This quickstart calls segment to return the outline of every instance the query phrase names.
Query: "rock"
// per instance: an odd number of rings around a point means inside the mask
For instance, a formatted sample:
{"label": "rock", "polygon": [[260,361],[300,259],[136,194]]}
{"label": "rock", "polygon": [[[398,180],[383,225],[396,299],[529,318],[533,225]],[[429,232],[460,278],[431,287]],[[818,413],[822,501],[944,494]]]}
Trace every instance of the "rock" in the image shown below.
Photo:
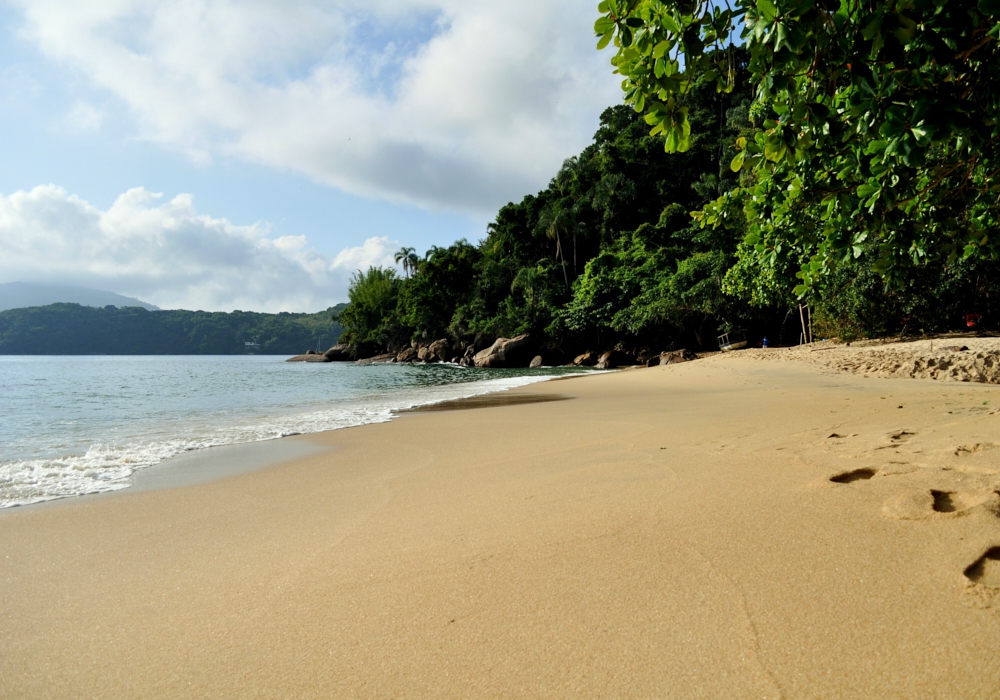
{"label": "rock", "polygon": [[286,362],[305,362],[326,363],[332,361],[322,354],[318,354],[314,352],[310,352],[302,355],[295,356],[286,360]]}
{"label": "rock", "polygon": [[473,361],[475,366],[492,368],[525,365],[520,362],[527,360],[526,353],[530,347],[531,341],[529,334],[523,334],[511,339],[499,338],[489,347],[475,354]]}
{"label": "rock", "polygon": [[310,349],[311,350],[306,350],[308,351],[304,354],[310,355],[313,355],[318,354],[315,351]]}
{"label": "rock", "polygon": [[348,361],[353,359],[353,348],[347,344],[337,344],[326,351],[324,354],[330,361]]}
{"label": "rock", "polygon": [[543,366],[543,357],[539,355],[534,357],[531,361],[529,365],[530,368],[539,368]]}
{"label": "rock", "polygon": [[396,355],[396,362],[401,363],[406,363],[415,361],[417,358],[417,352],[413,347],[408,347]]}
{"label": "rock", "polygon": [[593,366],[597,364],[599,358],[597,354],[592,352],[585,352],[574,359],[572,363],[575,366]]}
{"label": "rock", "polygon": [[417,351],[417,359],[422,362],[428,362],[430,357],[430,352],[428,346],[420,346]]}
{"label": "rock", "polygon": [[433,361],[446,362],[451,353],[450,343],[445,339],[433,341],[428,347],[429,361]]}
{"label": "rock", "polygon": [[357,364],[375,364],[392,363],[396,362],[396,353],[384,353],[376,356],[362,359],[357,361]]}
{"label": "rock", "polygon": [[459,364],[462,358],[458,356],[454,356],[450,361],[451,364]]}
{"label": "rock", "polygon": [[609,369],[634,364],[635,358],[628,354],[617,350],[611,350],[600,355],[596,367],[598,369]]}
{"label": "rock", "polygon": [[692,360],[697,359],[697,355],[692,351],[684,349],[662,353],[658,356],[654,357],[647,362],[647,367],[675,364]]}

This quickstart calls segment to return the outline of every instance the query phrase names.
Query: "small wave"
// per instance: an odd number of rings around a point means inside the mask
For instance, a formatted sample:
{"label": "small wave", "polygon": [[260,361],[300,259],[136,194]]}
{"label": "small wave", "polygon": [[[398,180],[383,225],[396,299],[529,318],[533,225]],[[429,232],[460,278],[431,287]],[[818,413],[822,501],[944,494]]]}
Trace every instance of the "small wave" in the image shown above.
{"label": "small wave", "polygon": [[211,447],[276,439],[293,435],[314,433],[389,421],[401,411],[421,406],[496,392],[551,379],[553,375],[531,375],[409,389],[342,402],[336,406],[302,413],[272,416],[246,425],[230,425],[204,429],[200,433],[148,441],[95,443],[84,454],[57,458],[16,460],[0,462],[0,508],[32,504],[66,497],[122,490],[130,486],[130,478],[135,471],[153,466],[182,453]]}

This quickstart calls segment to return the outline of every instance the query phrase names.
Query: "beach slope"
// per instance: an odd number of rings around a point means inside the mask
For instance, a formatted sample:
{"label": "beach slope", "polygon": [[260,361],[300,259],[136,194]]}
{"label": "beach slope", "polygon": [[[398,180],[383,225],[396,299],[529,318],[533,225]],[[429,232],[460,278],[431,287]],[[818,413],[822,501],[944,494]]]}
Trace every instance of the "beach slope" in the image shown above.
{"label": "beach slope", "polygon": [[716,357],[687,364],[589,376],[517,389],[515,394],[558,394],[566,400],[409,414],[389,423],[295,438],[331,448],[303,459],[210,483],[0,512],[0,696],[34,698],[336,698],[601,697],[712,698],[988,698],[1000,692],[1000,387],[837,374],[803,363]]}

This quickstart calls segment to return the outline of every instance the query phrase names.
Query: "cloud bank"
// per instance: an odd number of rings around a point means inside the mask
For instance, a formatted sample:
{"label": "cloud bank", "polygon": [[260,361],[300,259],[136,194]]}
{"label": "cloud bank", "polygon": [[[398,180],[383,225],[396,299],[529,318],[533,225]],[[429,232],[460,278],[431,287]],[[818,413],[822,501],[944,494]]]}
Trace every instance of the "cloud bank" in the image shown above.
{"label": "cloud bank", "polygon": [[263,224],[241,225],[197,213],[191,195],[181,194],[166,202],[161,195],[137,187],[122,194],[106,212],[51,184],[0,198],[0,282],[24,281],[82,285],[136,297],[164,308],[217,310],[318,311],[345,300],[350,274],[371,265],[391,265],[399,243],[386,237],[372,237],[361,246],[345,249],[331,261],[310,247],[304,236],[268,237],[269,227]]}
{"label": "cloud bank", "polygon": [[[621,97],[606,55],[594,51],[594,0],[368,0],[362,3],[343,0],[187,0],[183,2],[130,0],[16,0],[26,20],[21,32],[47,55],[123,101],[136,121],[139,137],[182,150],[201,163],[221,155],[298,173],[355,194],[489,216],[498,206],[543,187],[562,161],[588,143],[601,110]],[[73,121],[94,129],[101,116],[78,108]]]}

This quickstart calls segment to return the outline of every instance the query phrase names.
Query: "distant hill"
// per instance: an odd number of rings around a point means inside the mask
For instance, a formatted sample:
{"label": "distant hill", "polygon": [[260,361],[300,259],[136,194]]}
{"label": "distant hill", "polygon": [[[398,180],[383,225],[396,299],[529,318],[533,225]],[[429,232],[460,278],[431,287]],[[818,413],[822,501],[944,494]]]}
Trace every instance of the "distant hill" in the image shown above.
{"label": "distant hill", "polygon": [[323,351],[337,343],[343,328],[330,317],[347,307],[343,304],[315,314],[289,313],[270,314],[236,311],[231,313],[175,310],[149,310],[139,307],[91,307],[78,304],[58,303],[40,307],[20,308],[0,311],[0,355],[175,355],[300,354],[310,349]]}
{"label": "distant hill", "polygon": [[44,306],[56,303],[72,303],[94,307],[104,307],[110,305],[118,307],[139,307],[149,310],[159,310],[156,306],[134,298],[110,292],[74,286],[15,282],[11,283],[0,283],[0,311],[9,309]]}

